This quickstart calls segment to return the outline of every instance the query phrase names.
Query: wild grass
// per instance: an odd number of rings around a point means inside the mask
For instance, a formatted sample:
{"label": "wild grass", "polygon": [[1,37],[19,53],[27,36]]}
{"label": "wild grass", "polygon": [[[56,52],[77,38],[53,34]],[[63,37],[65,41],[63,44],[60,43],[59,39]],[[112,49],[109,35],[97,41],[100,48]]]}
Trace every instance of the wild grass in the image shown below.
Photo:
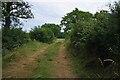
{"label": "wild grass", "polygon": [[20,55],[24,57],[27,56],[27,55],[32,53],[40,49],[41,48],[42,48],[48,45],[49,44],[39,42],[37,41],[32,41],[28,43],[23,45],[23,46],[20,47],[15,50],[15,52],[19,53]]}
{"label": "wild grass", "polygon": [[10,52],[4,56],[3,56],[2,60],[3,64],[2,62],[3,69],[6,65],[7,64],[12,61],[15,61],[22,58],[27,56],[27,55],[31,54],[36,51],[40,49],[41,48],[45,47],[47,44],[48,46],[48,44],[37,42],[39,41],[31,41],[15,49],[11,52]]}
{"label": "wild grass", "polygon": [[61,45],[61,41],[57,41],[59,42],[54,42],[56,43],[51,44],[46,53],[41,57],[40,58],[38,61],[38,66],[31,76],[34,78],[51,78],[52,76],[52,71],[54,67],[54,63],[53,62],[58,54],[59,46]]}
{"label": "wild grass", "polygon": [[66,41],[67,52],[68,50],[67,54],[68,53],[71,60],[71,63],[73,66],[77,75],[77,77],[82,78],[117,78],[118,76],[119,71],[118,73],[119,68],[118,67],[120,66],[116,66],[112,65],[106,67],[101,65],[101,63],[99,59],[100,58],[98,58],[94,55],[90,55],[93,53],[87,52],[88,51],[84,49],[80,49],[80,52],[75,55],[73,54],[76,54],[76,50],[71,48],[69,44],[69,40],[67,43]]}
{"label": "wild grass", "polygon": [[86,59],[83,59],[83,56],[79,57],[81,56],[77,57],[79,56],[75,57],[71,54],[70,53],[70,57],[72,62],[70,63],[72,63],[74,68],[77,75],[77,77],[82,78],[98,78],[98,76],[92,68],[88,68],[88,69],[85,67],[89,61],[90,60],[86,61]]}
{"label": "wild grass", "polygon": [[[67,53],[69,56],[70,57],[72,66],[78,78],[96,78],[100,77],[97,75],[95,70],[94,69],[96,68],[92,68],[89,66],[87,66],[89,62],[93,61],[94,60],[95,60],[94,56],[93,58],[88,56],[87,54],[86,56],[86,51],[81,51],[81,53],[79,53],[79,56],[77,52],[76,54],[76,50],[72,49],[69,44],[70,44],[69,41],[68,42],[67,40],[65,45],[67,50]],[[97,71],[97,68],[96,69]]]}

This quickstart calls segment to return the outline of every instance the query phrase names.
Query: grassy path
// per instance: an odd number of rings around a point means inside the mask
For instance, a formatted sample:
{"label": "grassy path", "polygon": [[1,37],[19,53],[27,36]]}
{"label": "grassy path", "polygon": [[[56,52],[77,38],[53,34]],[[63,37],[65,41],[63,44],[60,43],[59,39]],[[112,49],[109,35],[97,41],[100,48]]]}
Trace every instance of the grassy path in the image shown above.
{"label": "grassy path", "polygon": [[48,49],[44,55],[40,58],[39,59],[38,66],[34,72],[32,73],[31,77],[34,78],[53,78],[54,77],[53,73],[55,73],[54,68],[54,61],[55,61],[57,56],[58,56],[59,47],[62,43],[63,42],[59,41],[57,42],[56,42],[50,45],[49,49]]}
{"label": "grassy path", "polygon": [[43,46],[45,47],[38,49],[40,50],[35,51],[32,53],[28,55],[27,55],[18,61],[10,62],[4,70],[3,68],[3,78],[74,78],[77,76],[74,73],[74,69],[72,67],[70,59],[67,54],[65,50],[64,41],[65,40],[57,40],[57,41],[49,45]]}

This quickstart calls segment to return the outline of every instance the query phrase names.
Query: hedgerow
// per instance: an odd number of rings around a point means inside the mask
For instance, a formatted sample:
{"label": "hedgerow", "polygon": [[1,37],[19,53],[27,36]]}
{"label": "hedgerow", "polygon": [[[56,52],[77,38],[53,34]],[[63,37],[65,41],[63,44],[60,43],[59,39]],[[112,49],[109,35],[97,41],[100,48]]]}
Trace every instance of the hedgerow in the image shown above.
{"label": "hedgerow", "polygon": [[[76,9],[69,13],[65,16],[64,16],[62,21],[61,22],[62,25],[66,27],[66,34],[69,34],[69,38],[68,39],[70,40],[69,45],[69,49],[72,49],[73,51],[73,55],[77,56],[77,59],[80,54],[85,55],[91,60],[95,58],[99,60],[99,59],[102,60],[98,62],[102,63],[100,62],[102,61],[104,64],[106,59],[108,59],[110,60],[106,62],[109,63],[110,61],[112,66],[113,65],[111,61],[116,62],[117,66],[114,66],[114,68],[119,66],[120,62],[120,27],[120,2],[114,2],[116,3],[109,8],[111,8],[111,12],[104,10],[100,10],[102,11],[97,12],[93,15],[90,14],[92,13],[86,12],[81,11],[77,9]],[[113,75],[111,76],[116,76],[118,77],[120,73],[118,72],[120,71],[118,68],[118,71],[112,70]],[[90,65],[92,65],[90,61],[89,63],[85,64],[88,65],[90,62]],[[118,75],[114,74],[117,73]],[[99,66],[101,66],[100,64]],[[109,66],[108,64],[107,66]],[[105,64],[104,65],[105,67]]]}
{"label": "hedgerow", "polygon": [[10,50],[10,51],[17,47],[18,47],[28,42],[29,40],[29,35],[25,32],[21,29],[23,28],[16,28],[12,27],[14,28],[8,29],[10,30],[2,28],[2,42],[3,56],[4,54],[5,49],[6,50]]}

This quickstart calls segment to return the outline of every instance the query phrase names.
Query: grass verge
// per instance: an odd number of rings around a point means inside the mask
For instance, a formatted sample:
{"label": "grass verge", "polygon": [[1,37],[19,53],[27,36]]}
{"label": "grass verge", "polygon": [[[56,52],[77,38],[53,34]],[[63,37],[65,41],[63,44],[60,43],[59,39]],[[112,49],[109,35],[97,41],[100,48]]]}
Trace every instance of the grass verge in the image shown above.
{"label": "grass verge", "polygon": [[75,50],[71,48],[69,44],[70,44],[69,41],[66,41],[65,47],[66,45],[67,52],[71,60],[70,59],[73,68],[78,78],[96,78],[100,77],[96,74],[98,70],[97,69],[99,68],[94,68],[94,66],[88,65],[90,62],[96,60],[94,57],[90,57],[86,55],[86,51],[80,51],[82,52],[78,54],[80,55],[76,55],[75,51],[76,52]]}
{"label": "grass verge", "polygon": [[87,59],[83,57],[85,56],[81,56],[77,57],[79,56],[75,57],[71,54],[70,53],[71,64],[72,64],[74,68],[78,78],[98,78],[98,75],[95,73],[94,69],[88,68],[86,68],[87,63],[88,63],[90,62],[85,60]]}
{"label": "grass verge", "polygon": [[59,46],[60,46],[62,42],[58,41],[60,42],[56,42],[52,44],[51,44],[47,52],[41,57],[40,58],[38,61],[38,66],[31,76],[34,78],[51,78],[52,76],[52,71],[54,67],[54,66],[53,62],[58,54]]}
{"label": "grass verge", "polygon": [[119,67],[118,63],[112,64],[107,64],[107,62],[105,66],[105,62],[103,67],[101,64],[99,58],[94,55],[91,55],[93,54],[89,52],[84,48],[80,48],[79,52],[76,53],[78,54],[74,53],[77,51],[75,49],[71,48],[69,44],[71,43],[67,42],[66,41],[66,46],[68,50],[67,50],[69,54],[70,60],[71,58],[71,63],[73,66],[77,75],[77,77],[82,78],[118,78],[119,76],[119,71],[118,73],[119,68],[117,67]]}
{"label": "grass verge", "polygon": [[3,69],[7,64],[8,62],[9,64],[9,62],[18,60],[20,58],[25,57],[30,54],[31,54],[39,49],[44,47],[48,45],[48,44],[37,42],[39,41],[31,41],[15,49],[14,51],[10,52],[8,53],[10,54],[5,54],[7,55],[3,56],[2,60],[3,64],[2,62]]}

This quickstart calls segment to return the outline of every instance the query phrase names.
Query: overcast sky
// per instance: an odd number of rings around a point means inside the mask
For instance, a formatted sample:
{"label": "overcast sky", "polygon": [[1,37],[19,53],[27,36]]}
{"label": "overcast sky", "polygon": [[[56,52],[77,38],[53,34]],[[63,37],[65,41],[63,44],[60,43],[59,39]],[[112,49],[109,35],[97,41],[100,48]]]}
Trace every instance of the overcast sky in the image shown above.
{"label": "overcast sky", "polygon": [[113,3],[114,1],[118,1],[116,0],[25,0],[28,1],[32,6],[32,11],[34,15],[34,19],[27,20],[27,22],[23,21],[24,22],[24,26],[23,29],[27,31],[32,30],[30,29],[35,27],[33,26],[43,25],[41,24],[47,23],[51,23],[60,24],[60,22],[62,18],[65,14],[70,12],[76,8],[78,8],[80,10],[84,11],[88,11],[94,14],[97,11],[99,11],[103,9],[105,10],[109,10],[108,5],[109,3]]}

